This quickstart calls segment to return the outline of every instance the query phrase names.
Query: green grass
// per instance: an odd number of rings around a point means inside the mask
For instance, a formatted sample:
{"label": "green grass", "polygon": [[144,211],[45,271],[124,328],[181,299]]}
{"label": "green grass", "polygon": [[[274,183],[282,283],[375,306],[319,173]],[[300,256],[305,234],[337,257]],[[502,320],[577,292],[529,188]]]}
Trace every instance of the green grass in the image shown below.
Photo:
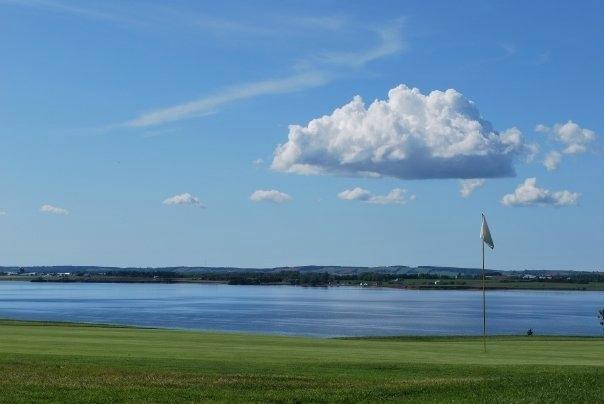
{"label": "green grass", "polygon": [[495,337],[490,339],[487,354],[483,353],[480,339],[459,337],[437,338],[312,339],[308,338],[188,332],[168,330],[3,321],[0,325],[0,401],[11,402],[53,401],[58,402],[121,402],[126,401],[163,402],[208,400],[230,402],[253,401],[373,402],[377,400],[447,402],[486,401],[511,402],[604,402],[604,339],[569,337]]}

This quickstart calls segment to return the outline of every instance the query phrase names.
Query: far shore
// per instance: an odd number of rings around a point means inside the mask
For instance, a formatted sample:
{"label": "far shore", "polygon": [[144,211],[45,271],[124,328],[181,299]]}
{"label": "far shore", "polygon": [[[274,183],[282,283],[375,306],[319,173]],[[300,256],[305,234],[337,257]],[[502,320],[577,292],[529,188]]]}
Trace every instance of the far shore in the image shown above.
{"label": "far shore", "polygon": [[[199,279],[194,277],[172,278],[145,277],[95,276],[84,277],[80,276],[39,277],[16,275],[18,276],[0,276],[0,281],[17,281],[39,283],[139,283],[146,284],[150,283],[163,284],[207,284],[273,286],[334,287],[359,287],[419,290],[482,290],[482,282],[478,279],[444,280],[426,279],[422,278],[408,279],[398,282],[391,281],[375,282],[341,281],[322,284],[302,284],[294,285],[284,282],[245,282]],[[587,282],[583,283],[512,280],[487,279],[485,288],[489,290],[548,290],[571,291],[604,291],[604,282]]]}

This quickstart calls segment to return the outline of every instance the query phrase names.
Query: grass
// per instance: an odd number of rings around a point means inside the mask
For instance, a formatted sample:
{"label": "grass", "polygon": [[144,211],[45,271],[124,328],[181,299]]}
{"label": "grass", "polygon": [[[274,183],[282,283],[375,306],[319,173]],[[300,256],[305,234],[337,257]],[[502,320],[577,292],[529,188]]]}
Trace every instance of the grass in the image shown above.
{"label": "grass", "polygon": [[58,402],[173,402],[177,401],[334,402],[373,402],[377,400],[428,402],[604,402],[604,339],[571,337],[494,337],[489,340],[488,352],[483,354],[481,339],[464,337],[430,338],[313,339],[309,338],[209,333],[120,327],[2,321],[0,325],[0,401],[9,402],[53,401]]}

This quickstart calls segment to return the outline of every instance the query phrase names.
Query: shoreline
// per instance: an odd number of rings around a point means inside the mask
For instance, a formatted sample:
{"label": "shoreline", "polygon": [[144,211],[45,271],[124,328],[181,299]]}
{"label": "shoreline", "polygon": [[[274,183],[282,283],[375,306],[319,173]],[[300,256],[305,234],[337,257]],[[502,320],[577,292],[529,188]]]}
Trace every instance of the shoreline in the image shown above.
{"label": "shoreline", "polygon": [[[227,281],[219,281],[185,278],[175,278],[163,279],[141,278],[96,279],[92,278],[85,279],[63,278],[48,279],[42,278],[24,279],[24,277],[0,277],[0,282],[20,282],[43,283],[86,283],[131,284],[216,284],[232,286],[296,286],[314,288],[349,287],[376,288],[413,290],[470,290],[477,291],[482,290],[481,284],[474,282],[467,284],[435,284],[433,280],[418,279],[409,284],[400,284],[367,282],[360,284],[356,282],[342,282],[335,284],[300,284],[260,282],[256,283],[235,283]],[[557,291],[604,291],[604,282],[578,283],[530,282],[515,281],[501,282],[493,282],[487,281],[486,290],[534,290]]]}
{"label": "shoreline", "polygon": [[[160,327],[88,322],[75,322],[55,320],[24,320],[0,317],[0,326],[26,326],[31,327],[36,326],[43,327],[47,326],[56,327],[124,329],[128,330],[151,331],[178,332],[198,334],[221,335],[281,338],[319,340],[362,341],[426,341],[475,340],[482,341],[483,337],[479,335],[466,335],[462,334],[440,335],[421,334],[379,335],[353,336],[317,337],[306,335],[250,332],[242,331],[221,331],[182,328]],[[528,336],[524,334],[493,334],[488,336],[488,340],[498,341],[507,340],[556,340],[561,341],[565,340],[600,339],[604,337],[597,335],[570,335],[548,334]]]}

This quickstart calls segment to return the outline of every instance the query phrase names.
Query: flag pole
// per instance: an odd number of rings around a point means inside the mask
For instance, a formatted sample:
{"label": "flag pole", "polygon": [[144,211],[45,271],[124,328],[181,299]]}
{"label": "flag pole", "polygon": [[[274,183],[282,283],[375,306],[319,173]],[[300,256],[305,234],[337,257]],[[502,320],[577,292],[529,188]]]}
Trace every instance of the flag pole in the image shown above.
{"label": "flag pole", "polygon": [[[485,242],[481,238],[482,252],[482,291],[483,325],[483,343],[484,351],[486,354],[486,307],[485,284],[485,261],[484,246]],[[484,219],[484,213],[483,215],[483,221]]]}

